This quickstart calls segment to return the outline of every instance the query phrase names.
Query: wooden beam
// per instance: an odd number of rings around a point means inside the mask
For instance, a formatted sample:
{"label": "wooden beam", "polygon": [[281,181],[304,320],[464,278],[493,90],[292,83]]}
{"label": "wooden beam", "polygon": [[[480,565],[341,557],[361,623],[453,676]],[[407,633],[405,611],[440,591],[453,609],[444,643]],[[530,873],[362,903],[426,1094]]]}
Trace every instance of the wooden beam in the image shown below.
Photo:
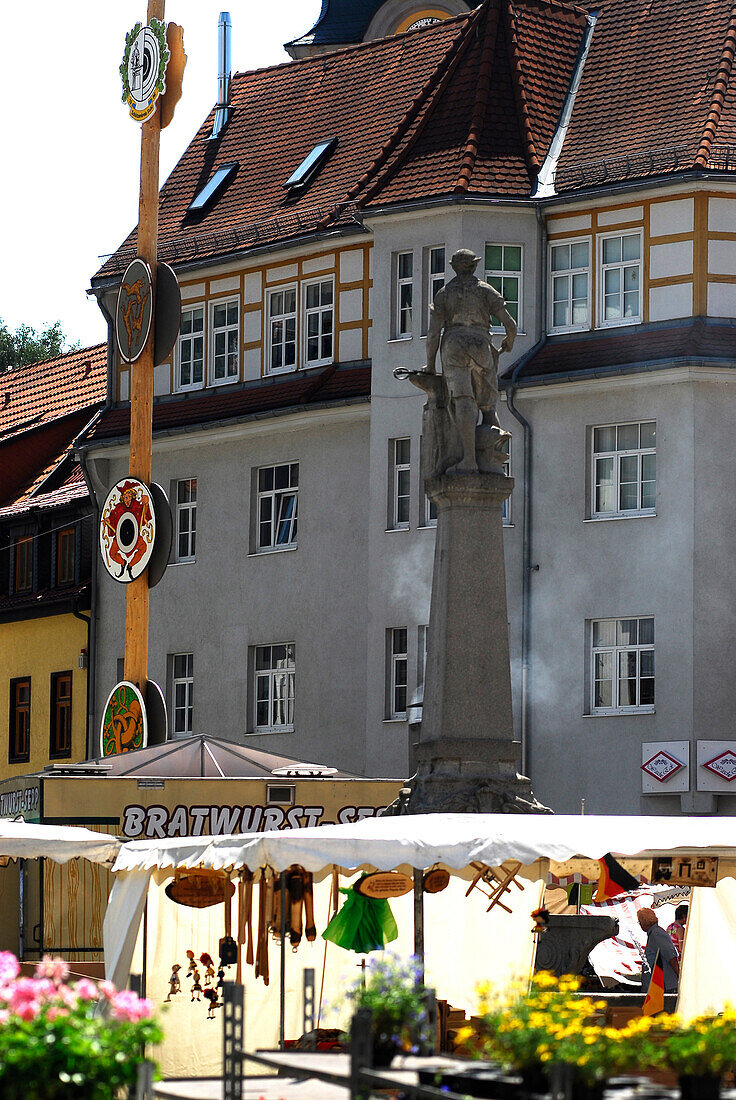
{"label": "wooden beam", "polygon": [[[138,239],[137,256],[150,265],[153,283],[152,321],[147,343],[141,356],[132,364],[130,382],[131,414],[129,474],[149,486],[151,478],[153,392],[155,321],[155,284],[157,257],[159,162],[160,139],[160,102],[151,117],[142,123]],[[149,607],[148,569],[126,586],[125,679],[136,684],[141,692],[145,693],[147,678]],[[147,21],[149,25],[154,17],[163,23],[165,0],[148,0]]]}

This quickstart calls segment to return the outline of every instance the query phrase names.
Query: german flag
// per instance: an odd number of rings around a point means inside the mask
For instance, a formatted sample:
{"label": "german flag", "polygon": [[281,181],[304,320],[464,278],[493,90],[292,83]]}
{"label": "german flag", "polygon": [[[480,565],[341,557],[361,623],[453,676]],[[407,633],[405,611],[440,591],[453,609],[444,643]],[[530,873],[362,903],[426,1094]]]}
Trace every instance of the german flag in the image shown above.
{"label": "german flag", "polygon": [[653,1015],[664,1011],[664,979],[663,968],[660,959],[660,954],[658,951],[652,971],[649,987],[643,1004],[642,1015]]}
{"label": "german flag", "polygon": [[600,872],[596,894],[594,900],[599,903],[623,893],[630,893],[639,889],[639,882],[616,861],[610,853],[599,860]]}

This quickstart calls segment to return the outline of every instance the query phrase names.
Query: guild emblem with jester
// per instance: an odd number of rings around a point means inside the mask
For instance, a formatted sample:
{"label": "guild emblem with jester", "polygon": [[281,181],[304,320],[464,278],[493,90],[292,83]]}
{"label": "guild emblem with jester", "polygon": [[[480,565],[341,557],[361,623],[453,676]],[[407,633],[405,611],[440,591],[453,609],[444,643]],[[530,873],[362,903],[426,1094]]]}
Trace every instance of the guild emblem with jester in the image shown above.
{"label": "guild emblem with jester", "polygon": [[123,583],[129,583],[141,575],[147,566],[154,546],[156,529],[153,501],[148,487],[134,478],[127,478],[117,483],[109,492],[102,510],[100,522],[100,547],[104,566],[113,578]]}

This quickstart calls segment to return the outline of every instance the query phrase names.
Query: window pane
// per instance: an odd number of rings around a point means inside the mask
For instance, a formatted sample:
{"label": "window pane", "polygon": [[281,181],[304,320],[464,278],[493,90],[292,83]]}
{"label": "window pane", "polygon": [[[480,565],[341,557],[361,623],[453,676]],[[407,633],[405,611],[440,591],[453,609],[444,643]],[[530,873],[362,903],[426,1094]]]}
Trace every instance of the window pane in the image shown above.
{"label": "window pane", "polygon": [[443,274],[445,269],[445,252],[444,248],[432,248],[430,255],[430,272],[433,274]]}
{"label": "window pane", "polygon": [[654,618],[644,618],[639,620],[639,644],[643,645],[654,644]]}
{"label": "window pane", "polygon": [[639,270],[638,266],[624,267],[624,291],[638,291],[639,283]]}
{"label": "window pane", "polygon": [[593,623],[593,646],[610,646],[614,645],[616,640],[615,621],[611,620],[598,621]]}
{"label": "window pane", "polygon": [[571,245],[571,259],[570,266],[573,268],[587,267],[589,262],[589,246],[588,242],[582,242]]}
{"label": "window pane", "polygon": [[637,655],[635,651],[619,653],[619,706],[633,706],[637,705],[636,689],[637,681],[636,675]]}
{"label": "window pane", "polygon": [[595,676],[596,680],[612,679],[613,671],[613,654],[610,652],[595,653]]}
{"label": "window pane", "polygon": [[639,233],[623,236],[623,260],[627,261],[639,259],[640,255],[640,238]]}
{"label": "window pane", "polygon": [[396,465],[410,463],[410,439],[405,438],[395,440]]}
{"label": "window pane", "polygon": [[552,271],[561,271],[568,270],[570,266],[570,245],[557,245],[552,247]]}
{"label": "window pane", "polygon": [[654,447],[656,443],[656,421],[645,422],[640,425],[640,444],[642,448]]}
{"label": "window pane", "polygon": [[325,306],[333,304],[333,285],[331,279],[320,284],[321,292],[321,304]]}
{"label": "window pane", "polygon": [[604,680],[596,681],[594,695],[594,707],[612,707],[613,703],[612,694],[612,680]]}
{"label": "window pane", "polygon": [[485,265],[488,270],[502,270],[502,250],[501,246],[495,245],[486,245]]}
{"label": "window pane", "polygon": [[616,448],[616,430],[615,426],[596,428],[594,431],[594,450],[596,453],[607,452],[613,452]]}
{"label": "window pane", "polygon": [[559,302],[555,302],[553,308],[553,323],[554,327],[562,327],[569,324],[569,306],[567,300]]}
{"label": "window pane", "polygon": [[621,272],[619,268],[613,268],[605,271],[604,275],[605,293],[607,297],[620,294],[621,276]]}
{"label": "window pane", "polygon": [[655,682],[654,678],[642,677],[640,684],[640,705],[645,706],[654,705],[655,700],[654,687]]}
{"label": "window pane", "polygon": [[214,307],[213,319],[214,327],[223,327],[226,322],[226,310],[224,305],[218,305]]}
{"label": "window pane", "polygon": [[522,251],[521,246],[504,246],[504,270],[515,271],[521,271],[521,261]]}
{"label": "window pane", "polygon": [[407,632],[406,628],[402,628],[393,630],[393,653],[396,654],[407,653]]}
{"label": "window pane", "polygon": [[639,424],[618,425],[617,434],[617,448],[619,451],[628,450],[636,450],[639,445]]}
{"label": "window pane", "polygon": [[572,323],[576,325],[584,325],[588,323],[588,315],[587,298],[585,299],[573,299]]}
{"label": "window pane", "polygon": [[409,278],[412,276],[413,266],[413,257],[412,253],[401,253],[398,258],[399,272],[399,278]]}
{"label": "window pane", "polygon": [[256,648],[256,668],[259,670],[269,669],[271,666],[271,646],[260,646]]}
{"label": "window pane", "polygon": [[580,298],[587,299],[588,287],[588,277],[587,273],[580,273],[582,274],[577,274],[572,277],[572,292],[573,298],[580,299]]}
{"label": "window pane", "polygon": [[614,237],[603,240],[603,264],[616,263],[621,261],[621,237]]}
{"label": "window pane", "polygon": [[637,645],[638,624],[638,620],[634,619],[628,620],[624,619],[617,622],[617,636],[616,640],[618,645]]}
{"label": "window pane", "polygon": [[604,458],[596,460],[596,482],[595,493],[596,499],[595,510],[600,513],[614,511],[614,484],[613,480],[614,470],[614,458]]}

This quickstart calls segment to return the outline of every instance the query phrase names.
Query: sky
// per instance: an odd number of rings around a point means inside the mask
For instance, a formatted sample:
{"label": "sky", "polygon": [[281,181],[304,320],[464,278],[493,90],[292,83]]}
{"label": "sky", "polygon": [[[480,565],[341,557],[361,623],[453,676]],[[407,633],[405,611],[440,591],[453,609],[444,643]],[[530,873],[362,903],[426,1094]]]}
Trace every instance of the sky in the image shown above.
{"label": "sky", "polygon": [[[146,0],[37,0],[32,4],[3,2],[0,20],[0,100],[3,106],[4,150],[0,166],[0,319],[13,331],[23,322],[39,329],[60,319],[68,344],[90,345],[106,340],[106,325],[95,301],[85,295],[102,256],[114,252],[137,221],[140,160],[140,124],[133,121],[123,103],[120,70],[126,34],[137,21],[146,21]],[[217,27],[220,10],[230,10],[232,24],[232,69],[237,72],[289,61],[282,44],[312,28],[321,8],[321,0],[205,0],[165,0],[165,19],[182,25],[187,62],[182,93],[173,121],[161,134],[160,185],[165,180],[217,98]]]}

